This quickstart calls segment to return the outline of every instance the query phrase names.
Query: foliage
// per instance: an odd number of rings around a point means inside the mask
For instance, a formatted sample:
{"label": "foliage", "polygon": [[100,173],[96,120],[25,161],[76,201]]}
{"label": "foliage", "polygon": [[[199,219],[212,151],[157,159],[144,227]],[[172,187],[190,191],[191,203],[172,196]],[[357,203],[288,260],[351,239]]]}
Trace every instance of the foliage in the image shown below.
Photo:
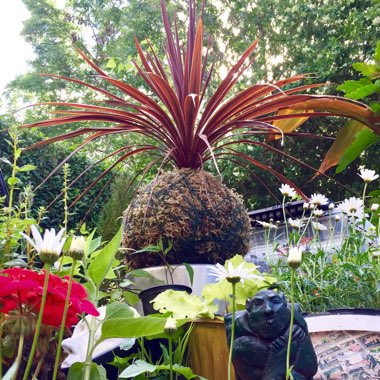
{"label": "foliage", "polygon": [[[369,201],[369,215],[365,214],[364,209],[365,190],[370,181],[366,181],[362,199],[352,197],[339,205],[337,212],[332,215],[333,206],[328,210],[326,217],[320,215],[320,206],[315,206],[308,217],[303,216],[301,227],[290,227],[294,220],[288,220],[290,233],[288,246],[279,246],[277,241],[273,241],[273,247],[281,255],[287,252],[290,246],[297,246],[304,251],[301,266],[298,271],[295,283],[295,301],[299,303],[304,312],[321,312],[337,308],[380,308],[380,289],[378,280],[380,272],[379,249],[379,242],[380,226],[377,211],[379,206],[376,198]],[[278,278],[278,284],[289,297],[291,277],[288,266],[280,255],[275,259],[271,259],[272,274]],[[321,234],[325,234],[327,238],[322,242]],[[312,227],[311,234],[307,232],[310,225]]]}
{"label": "foliage", "polygon": [[[327,153],[319,169],[322,173],[334,165],[338,165],[336,172],[339,173],[345,169],[354,160],[359,157],[364,150],[370,146],[379,143],[380,139],[380,130],[371,130],[360,122],[352,121],[343,126],[336,139],[330,149]],[[374,63],[358,62],[353,64],[353,68],[360,73],[362,77],[358,80],[348,80],[336,88],[344,92],[346,97],[354,100],[363,99],[368,102],[372,110],[376,113],[380,113],[380,104],[379,100],[380,88],[380,41],[378,41],[374,57]]]}
{"label": "foliage", "polygon": [[[144,53],[141,44],[136,40],[141,65],[136,63],[136,68],[150,90],[161,102],[157,102],[141,91],[123,82],[111,78],[81,52],[82,57],[100,76],[103,81],[121,91],[131,102],[98,86],[93,86],[80,80],[64,77],[66,81],[91,88],[107,98],[104,102],[105,106],[70,102],[52,102],[52,106],[69,107],[69,110],[60,110],[60,117],[25,125],[24,128],[63,125],[86,121],[100,121],[115,124],[113,128],[84,127],[37,143],[34,147],[40,147],[50,143],[90,134],[77,148],[77,150],[104,136],[120,133],[124,134],[133,132],[144,135],[147,139],[142,146],[128,145],[109,154],[116,159],[104,173],[105,174],[124,160],[140,154],[155,154],[179,168],[199,168],[206,162],[221,157],[230,157],[240,163],[246,163],[268,171],[287,183],[292,183],[271,167],[263,164],[252,158],[240,153],[233,148],[233,144],[242,144],[265,147],[282,155],[286,154],[270,146],[252,139],[252,134],[262,133],[277,134],[285,123],[284,119],[315,116],[338,115],[348,116],[367,124],[371,128],[376,128],[372,112],[364,106],[337,99],[318,97],[297,93],[320,85],[308,85],[287,89],[289,85],[296,83],[306,76],[294,76],[286,80],[277,81],[272,85],[266,84],[254,85],[237,94],[230,99],[226,99],[238,79],[250,67],[246,63],[258,42],[252,43],[231,69],[225,78],[203,106],[206,90],[210,84],[212,69],[208,69],[208,48],[202,58],[203,40],[203,25],[201,19],[196,26],[194,3],[190,5],[188,38],[186,44],[186,53],[173,35],[164,3],[162,1],[166,40],[166,52],[168,56],[170,76],[170,81],[154,49],[150,53]],[[291,112],[276,112],[289,108]],[[155,158],[150,165],[157,164]],[[178,35],[176,26],[174,35]]]}

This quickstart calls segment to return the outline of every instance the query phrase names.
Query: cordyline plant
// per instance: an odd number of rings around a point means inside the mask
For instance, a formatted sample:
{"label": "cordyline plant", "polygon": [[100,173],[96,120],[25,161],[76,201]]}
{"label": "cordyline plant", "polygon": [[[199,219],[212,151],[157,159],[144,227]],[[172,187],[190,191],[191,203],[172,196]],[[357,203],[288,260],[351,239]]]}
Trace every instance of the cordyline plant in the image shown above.
{"label": "cordyline plant", "polygon": [[[240,144],[258,146],[278,153],[299,162],[280,150],[254,138],[259,134],[266,134],[271,140],[292,132],[310,117],[338,115],[358,120],[374,130],[380,129],[373,112],[364,104],[337,97],[308,95],[301,92],[324,85],[320,84],[299,85],[293,88],[288,88],[307,77],[301,74],[270,84],[256,84],[231,96],[231,91],[238,80],[252,64],[251,54],[259,41],[255,40],[233,66],[212,95],[208,96],[214,65],[210,60],[209,43],[205,47],[202,17],[196,22],[195,1],[189,0],[189,22],[186,44],[181,44],[176,21],[172,32],[164,0],[161,1],[166,40],[165,49],[168,72],[151,45],[149,53],[144,51],[137,39],[135,41],[141,63],[133,62],[155,98],[121,81],[110,77],[90,60],[83,52],[79,51],[84,60],[99,74],[99,78],[121,91],[123,96],[116,95],[103,88],[75,79],[53,75],[51,76],[86,86],[104,97],[103,104],[84,104],[65,102],[51,102],[47,105],[63,107],[54,118],[22,126],[22,128],[45,127],[82,122],[104,122],[104,126],[96,127],[88,124],[69,132],[39,142],[33,146],[38,147],[55,142],[85,136],[83,141],[66,160],[93,141],[108,135],[136,133],[142,135],[147,144],[127,145],[108,154],[107,158],[115,157],[114,161],[85,191],[93,187],[100,179],[127,159],[145,153],[151,154],[153,158],[146,170],[159,163],[166,165],[170,162],[176,169],[201,170],[205,162],[229,158],[237,165],[245,167],[249,164],[270,172],[283,182],[293,187],[303,197],[302,191],[280,172],[248,155],[239,152],[236,147]],[[161,235],[156,235],[156,241],[147,241],[146,244],[154,244]],[[170,239],[174,236],[168,233]]]}

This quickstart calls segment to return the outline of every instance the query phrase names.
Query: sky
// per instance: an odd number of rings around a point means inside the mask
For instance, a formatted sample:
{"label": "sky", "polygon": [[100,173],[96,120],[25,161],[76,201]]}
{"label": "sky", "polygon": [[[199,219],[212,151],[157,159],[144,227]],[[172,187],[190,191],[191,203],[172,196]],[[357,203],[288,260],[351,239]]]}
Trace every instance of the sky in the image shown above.
{"label": "sky", "polygon": [[29,13],[21,0],[5,0],[2,4],[0,15],[0,37],[1,47],[0,70],[0,93],[2,93],[6,84],[12,80],[16,76],[23,73],[27,70],[27,61],[33,58],[33,51],[31,46],[25,42],[23,38],[20,34],[23,27],[22,21],[29,17]]}

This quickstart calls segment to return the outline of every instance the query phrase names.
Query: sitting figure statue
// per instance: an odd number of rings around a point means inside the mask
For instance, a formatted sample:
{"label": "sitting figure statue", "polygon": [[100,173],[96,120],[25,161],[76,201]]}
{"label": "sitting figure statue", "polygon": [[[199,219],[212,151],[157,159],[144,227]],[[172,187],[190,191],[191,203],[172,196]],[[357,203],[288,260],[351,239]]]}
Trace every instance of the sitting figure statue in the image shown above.
{"label": "sitting figure statue", "polygon": [[[235,336],[232,357],[237,380],[286,380],[286,362],[291,312],[283,293],[270,290],[259,291],[252,299],[247,299],[246,310],[237,312],[235,316]],[[294,380],[312,380],[318,369],[317,359],[308,331],[306,323],[296,304],[292,337],[292,341],[290,353],[290,362],[291,372]],[[232,317],[230,313],[224,317],[229,345],[231,337]]]}

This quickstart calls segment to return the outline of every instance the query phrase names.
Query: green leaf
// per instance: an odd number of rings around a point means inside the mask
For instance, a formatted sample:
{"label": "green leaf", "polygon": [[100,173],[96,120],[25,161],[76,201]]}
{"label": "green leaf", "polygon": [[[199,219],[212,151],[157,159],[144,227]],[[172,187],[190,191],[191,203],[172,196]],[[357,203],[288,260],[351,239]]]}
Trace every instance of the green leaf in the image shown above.
{"label": "green leaf", "polygon": [[191,265],[186,263],[181,264],[186,268],[189,278],[191,287],[193,286],[194,271]]}
{"label": "green leaf", "polygon": [[153,305],[154,309],[158,310],[162,313],[169,312],[177,319],[187,318],[194,319],[198,317],[208,317],[212,319],[219,308],[213,303],[214,299],[210,302],[206,302],[202,300],[198,296],[189,294],[184,291],[167,290],[164,292],[159,294],[153,301]]}
{"label": "green leaf", "polygon": [[[134,338],[152,336],[164,332],[164,328],[166,323],[166,318],[150,316],[145,317],[129,318],[117,318],[105,321],[102,324],[102,332],[100,340],[104,340],[110,338]],[[185,319],[176,321],[178,327],[188,322],[188,319]]]}
{"label": "green leaf", "polygon": [[12,161],[11,163],[7,158],[3,157],[0,157],[0,161],[1,161],[7,164],[12,167],[13,167]]}
{"label": "green leaf", "polygon": [[[160,371],[164,370],[165,371],[169,371],[171,366],[167,365],[153,365],[141,360],[138,360],[124,370],[119,376],[120,379],[129,378],[133,378],[143,373],[147,372],[151,373]],[[177,364],[174,364],[172,368],[173,371],[182,375],[187,379],[192,379],[197,377],[189,367],[184,367]]]}
{"label": "green leaf", "polygon": [[17,159],[20,157],[20,156],[22,152],[22,149],[18,148],[18,150],[17,148],[14,154],[16,160]]}
{"label": "green leaf", "polygon": [[377,43],[377,46],[375,52],[375,63],[379,70],[380,68],[380,39]]}
{"label": "green leaf", "polygon": [[104,319],[103,322],[107,320],[111,320],[117,318],[129,318],[134,316],[134,312],[133,311],[127,304],[119,302],[115,302],[111,304],[109,304],[106,308],[106,314]]}
{"label": "green leaf", "polygon": [[336,173],[340,173],[367,148],[371,145],[375,143],[380,143],[380,136],[375,134],[373,131],[368,128],[366,128],[356,134],[354,140],[348,148],[344,152],[344,153],[340,159],[339,164],[336,170]]}
{"label": "green leaf", "polygon": [[347,149],[353,142],[355,139],[357,134],[364,130],[371,130],[363,124],[357,121],[351,120],[344,125],[339,131],[332,145],[326,154],[318,170],[324,174],[329,168],[339,164],[341,158]]}
{"label": "green leaf", "polygon": [[352,65],[354,69],[358,71],[365,76],[370,77],[375,76],[379,74],[378,72],[375,64],[370,64],[362,62],[357,62],[359,63],[355,63]]}
{"label": "green leaf", "polygon": [[117,66],[114,58],[110,58],[107,63],[106,66],[106,68],[114,69]]}
{"label": "green leaf", "polygon": [[339,90],[345,92],[345,97],[353,99],[358,100],[370,95],[378,90],[378,86],[372,82],[369,78],[362,78],[357,81],[352,80],[346,81],[341,85],[336,88]]}
{"label": "green leaf", "polygon": [[112,240],[99,252],[90,265],[88,269],[88,273],[91,278],[97,287],[99,288],[101,284],[107,275],[113,264],[115,255],[117,252],[120,245],[122,233],[122,228],[120,228],[118,232]]}
{"label": "green leaf", "polygon": [[120,379],[127,378],[125,379],[132,378],[146,372],[152,373],[156,371],[158,366],[157,365],[153,365],[141,360],[138,360],[124,370],[119,376]]}
{"label": "green leaf", "polygon": [[150,273],[142,269],[136,269],[138,270],[134,270],[128,273],[128,275],[130,275],[134,277],[145,278],[155,278]]}
{"label": "green leaf", "polygon": [[[68,373],[67,380],[82,380],[83,373],[84,369],[84,363],[81,363],[77,362],[72,365],[71,365]],[[107,380],[107,376],[105,368],[103,366],[95,364],[96,363],[91,363],[91,367],[90,378],[92,380]]]}
{"label": "green leaf", "polygon": [[119,63],[117,67],[119,68],[117,68],[118,72],[119,73],[124,70],[125,67],[123,63]]}
{"label": "green leaf", "polygon": [[18,169],[18,171],[23,172],[32,171],[38,168],[37,167],[37,166],[31,164],[27,164],[23,166]]}
{"label": "green leaf", "polygon": [[7,182],[10,186],[14,186],[20,182],[21,181],[17,178],[15,177],[11,177],[9,178],[8,178]]}

